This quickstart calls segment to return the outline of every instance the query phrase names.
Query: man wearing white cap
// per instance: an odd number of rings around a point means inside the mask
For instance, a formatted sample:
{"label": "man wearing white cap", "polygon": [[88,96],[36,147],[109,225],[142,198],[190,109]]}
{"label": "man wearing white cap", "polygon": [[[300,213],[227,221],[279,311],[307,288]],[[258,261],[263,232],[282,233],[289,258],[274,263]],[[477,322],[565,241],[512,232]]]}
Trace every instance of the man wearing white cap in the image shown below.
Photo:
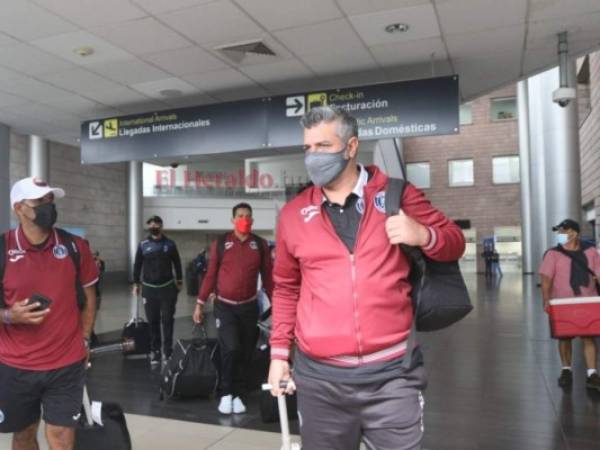
{"label": "man wearing white cap", "polygon": [[80,238],[54,227],[57,217],[55,199],[65,196],[63,189],[51,187],[40,178],[24,178],[13,185],[11,192],[11,204],[19,223],[18,227],[0,237],[0,345],[0,432],[13,434],[13,450],[38,450],[37,435],[42,409],[46,428],[46,435],[50,450],[71,450],[74,446],[74,431],[80,416],[88,344],[95,316],[95,284],[99,276],[89,246]]}

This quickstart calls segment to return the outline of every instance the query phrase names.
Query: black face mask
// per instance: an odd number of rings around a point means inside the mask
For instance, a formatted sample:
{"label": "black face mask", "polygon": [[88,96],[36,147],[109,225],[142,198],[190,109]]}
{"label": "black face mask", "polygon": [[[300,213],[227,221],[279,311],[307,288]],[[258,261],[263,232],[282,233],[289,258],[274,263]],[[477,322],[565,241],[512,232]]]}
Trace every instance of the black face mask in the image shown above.
{"label": "black face mask", "polygon": [[160,235],[161,231],[161,229],[157,227],[150,227],[149,230],[150,234],[155,237]]}
{"label": "black face mask", "polygon": [[57,220],[57,214],[56,205],[53,203],[47,203],[34,207],[33,209],[35,213],[35,218],[33,221],[33,223],[43,230],[50,230]]}

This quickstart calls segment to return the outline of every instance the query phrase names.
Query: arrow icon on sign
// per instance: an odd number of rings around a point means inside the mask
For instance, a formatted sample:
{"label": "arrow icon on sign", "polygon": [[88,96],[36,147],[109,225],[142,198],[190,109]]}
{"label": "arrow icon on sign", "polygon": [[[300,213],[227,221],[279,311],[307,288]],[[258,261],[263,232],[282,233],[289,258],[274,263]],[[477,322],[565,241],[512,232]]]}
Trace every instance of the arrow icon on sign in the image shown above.
{"label": "arrow icon on sign", "polygon": [[286,97],[286,117],[294,117],[303,115],[305,111],[305,100],[304,96],[295,96],[291,97]]}
{"label": "arrow icon on sign", "polygon": [[97,122],[91,122],[89,125],[89,139],[101,139],[103,135],[103,127],[101,122],[95,121]]}
{"label": "arrow icon on sign", "polygon": [[293,112],[297,114],[300,110],[304,108],[304,104],[297,99],[299,98],[295,98],[294,101],[295,111]]}

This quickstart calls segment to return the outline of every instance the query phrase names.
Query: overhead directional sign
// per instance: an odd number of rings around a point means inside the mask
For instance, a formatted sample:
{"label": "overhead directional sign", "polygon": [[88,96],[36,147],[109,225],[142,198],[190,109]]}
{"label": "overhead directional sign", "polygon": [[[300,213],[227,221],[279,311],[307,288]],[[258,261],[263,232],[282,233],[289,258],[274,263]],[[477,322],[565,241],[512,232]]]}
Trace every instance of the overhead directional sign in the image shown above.
{"label": "overhead directional sign", "polygon": [[319,105],[334,105],[344,109],[358,119],[360,139],[365,140],[448,134],[458,133],[458,76],[445,77],[312,92],[308,93],[210,105],[82,122],[81,133],[82,158],[85,163],[102,163],[135,160],[151,160],[155,158],[248,151],[269,147],[292,147],[302,145],[302,131],[299,120],[306,112]]}
{"label": "overhead directional sign", "polygon": [[305,111],[305,96],[291,96],[286,98],[286,117],[296,117],[304,115]]}

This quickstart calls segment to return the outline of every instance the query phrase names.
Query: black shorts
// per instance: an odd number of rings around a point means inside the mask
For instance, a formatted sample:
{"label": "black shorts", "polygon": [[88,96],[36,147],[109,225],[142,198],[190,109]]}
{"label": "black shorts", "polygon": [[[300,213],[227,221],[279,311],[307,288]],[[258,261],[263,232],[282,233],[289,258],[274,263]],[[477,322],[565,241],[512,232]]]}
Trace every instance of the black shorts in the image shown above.
{"label": "black shorts", "polygon": [[66,427],[76,427],[81,413],[85,373],[84,362],[79,362],[59,369],[47,371],[33,371],[14,368],[0,363],[0,433],[13,433],[24,429],[40,420],[42,406],[44,412],[43,417],[44,421],[51,425]]}

